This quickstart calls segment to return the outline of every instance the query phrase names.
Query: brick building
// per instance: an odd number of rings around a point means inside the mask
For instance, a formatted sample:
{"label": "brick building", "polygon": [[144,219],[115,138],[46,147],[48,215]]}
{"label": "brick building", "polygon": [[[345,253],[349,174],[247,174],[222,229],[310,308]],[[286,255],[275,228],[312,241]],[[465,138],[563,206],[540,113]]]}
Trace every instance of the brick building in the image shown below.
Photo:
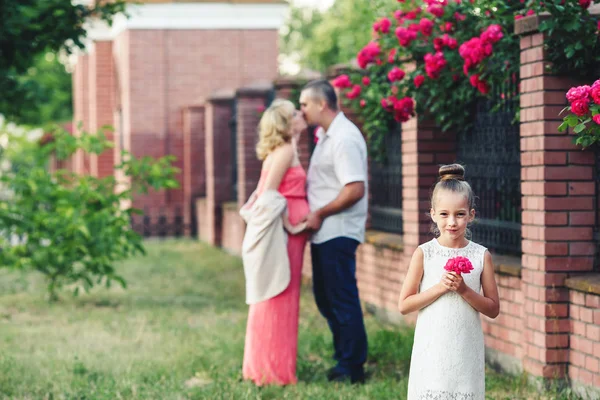
{"label": "brick building", "polygon": [[149,234],[157,234],[152,229],[161,217],[165,226],[173,227],[177,219],[177,229],[188,231],[192,225],[192,197],[205,194],[204,170],[204,152],[202,139],[183,134],[203,123],[204,100],[218,91],[231,90],[257,82],[270,82],[277,76],[278,32],[287,11],[287,4],[280,0],[216,0],[211,2],[182,0],[147,0],[128,5],[129,18],[118,16],[111,27],[98,23],[90,23],[87,51],[76,58],[73,75],[74,91],[74,123],[81,123],[84,130],[94,132],[107,124],[115,128],[108,136],[115,144],[114,151],[90,157],[78,154],[73,161],[75,171],[101,176],[113,174],[113,164],[118,163],[122,148],[137,156],[174,154],[177,158],[176,166],[183,170],[184,159],[192,163],[192,175],[181,174],[181,189],[135,198],[135,206],[146,210],[146,229]]}

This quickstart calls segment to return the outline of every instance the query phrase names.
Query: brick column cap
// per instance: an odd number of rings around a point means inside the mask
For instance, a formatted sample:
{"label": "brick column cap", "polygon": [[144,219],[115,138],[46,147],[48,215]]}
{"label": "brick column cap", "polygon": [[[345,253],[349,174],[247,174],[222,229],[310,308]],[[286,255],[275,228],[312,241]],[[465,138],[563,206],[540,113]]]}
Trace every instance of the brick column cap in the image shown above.
{"label": "brick column cap", "polygon": [[206,102],[205,98],[200,100],[195,102],[194,103],[183,106],[182,105],[182,110],[187,111],[185,110],[194,111],[200,111],[206,108]]}
{"label": "brick column cap", "polygon": [[275,79],[274,84],[275,88],[278,89],[288,87],[294,87],[304,85],[304,83],[309,81],[323,78],[322,74],[316,71],[307,69],[302,69],[298,74],[294,75],[280,75]]}
{"label": "brick column cap", "polygon": [[[551,14],[548,12],[544,12],[537,15],[525,16],[525,17],[515,21],[514,33],[518,35],[531,34],[537,32],[541,23],[546,20],[551,18]],[[588,8],[588,12],[593,15],[600,15],[600,4],[593,4]]]}
{"label": "brick column cap", "polygon": [[262,97],[266,95],[270,91],[273,89],[273,85],[271,82],[259,81],[261,82],[256,82],[237,89],[236,93],[237,97],[255,97],[259,96]]}
{"label": "brick column cap", "polygon": [[347,73],[351,71],[355,71],[360,69],[356,60],[356,59],[352,60],[352,61],[345,63],[336,64],[328,68],[326,75],[326,79],[332,79],[343,73]]}
{"label": "brick column cap", "polygon": [[585,293],[600,295],[600,274],[586,274],[569,278],[565,282],[565,284],[568,288]]}
{"label": "brick column cap", "polygon": [[235,98],[235,90],[231,89],[221,89],[214,92],[208,97],[208,101],[212,103],[221,102],[230,102],[234,100]]}

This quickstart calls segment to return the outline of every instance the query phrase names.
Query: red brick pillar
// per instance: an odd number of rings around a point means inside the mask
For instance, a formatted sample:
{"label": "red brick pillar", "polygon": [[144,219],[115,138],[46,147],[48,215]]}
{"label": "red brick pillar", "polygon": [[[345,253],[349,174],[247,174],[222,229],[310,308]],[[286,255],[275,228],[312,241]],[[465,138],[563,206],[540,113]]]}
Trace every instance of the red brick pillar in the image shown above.
{"label": "red brick pillar", "polygon": [[207,101],[205,115],[205,128],[206,138],[205,145],[206,173],[206,191],[207,203],[206,207],[207,233],[207,242],[216,246],[220,246],[222,242],[222,203],[232,200],[232,178],[233,156],[231,152],[231,123],[234,98],[234,91],[223,91],[214,94]]}
{"label": "red brick pillar", "polygon": [[240,207],[246,202],[257,185],[259,181],[262,162],[256,157],[257,130],[260,117],[260,110],[264,107],[270,93],[273,89],[270,84],[261,84],[238,89],[236,94],[237,100],[236,108],[237,112],[237,177],[237,197],[238,207]]}
{"label": "red brick pillar", "polygon": [[439,165],[453,163],[456,159],[456,134],[448,132],[442,132],[433,123],[425,121],[418,121],[414,118],[402,125],[402,193],[403,227],[405,252],[410,255],[419,244],[426,242],[432,238],[430,231],[432,221],[428,215],[431,206],[430,201],[431,190],[438,177]]}
{"label": "red brick pillar", "polygon": [[[87,131],[89,128],[89,80],[88,76],[89,70],[89,61],[90,57],[87,53],[78,57],[73,76],[73,85],[74,91],[73,104],[74,108],[73,135],[80,136],[82,131]],[[84,174],[83,152],[80,150],[73,155],[73,171],[78,174]]]}
{"label": "red brick pillar", "polygon": [[[112,41],[96,41],[90,54],[89,79],[90,96],[89,129],[90,133],[97,133],[102,127],[107,126],[114,127],[114,97]],[[114,174],[114,153],[113,149],[108,149],[100,155],[90,155],[90,173],[95,176],[102,177],[110,176]],[[112,130],[104,130],[103,132],[111,143],[114,139]]]}
{"label": "red brick pillar", "polygon": [[595,187],[593,180],[594,158],[592,151],[583,151],[572,144],[572,136],[567,133],[559,133],[557,128],[561,121],[558,113],[566,105],[565,94],[573,82],[545,74],[544,36],[538,32],[540,17],[534,16],[517,21],[515,25],[516,33],[521,35],[521,68],[520,72],[521,114],[521,168],[523,200],[522,241],[522,284],[524,296],[524,351],[523,366],[526,371],[537,376],[552,378],[565,376],[569,359],[569,293],[564,284],[568,274],[592,270],[593,264],[594,191]]}
{"label": "red brick pillar", "polygon": [[[183,127],[183,183],[184,207],[183,214],[185,227],[191,227],[194,215],[197,215],[195,209],[196,199],[205,196],[206,190],[205,184],[206,176],[206,165],[205,158],[206,154],[205,145],[205,105],[188,106],[182,111]],[[191,234],[190,229],[186,228],[185,235]]]}

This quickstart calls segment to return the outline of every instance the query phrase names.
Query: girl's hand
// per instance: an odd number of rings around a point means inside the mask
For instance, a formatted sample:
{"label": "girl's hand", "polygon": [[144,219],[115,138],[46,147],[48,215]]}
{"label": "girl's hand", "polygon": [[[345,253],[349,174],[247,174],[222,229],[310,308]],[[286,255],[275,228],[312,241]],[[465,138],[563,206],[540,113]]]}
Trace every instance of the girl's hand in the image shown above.
{"label": "girl's hand", "polygon": [[443,278],[443,283],[445,287],[452,291],[456,292],[460,294],[466,290],[466,285],[461,275],[455,272],[448,272]]}

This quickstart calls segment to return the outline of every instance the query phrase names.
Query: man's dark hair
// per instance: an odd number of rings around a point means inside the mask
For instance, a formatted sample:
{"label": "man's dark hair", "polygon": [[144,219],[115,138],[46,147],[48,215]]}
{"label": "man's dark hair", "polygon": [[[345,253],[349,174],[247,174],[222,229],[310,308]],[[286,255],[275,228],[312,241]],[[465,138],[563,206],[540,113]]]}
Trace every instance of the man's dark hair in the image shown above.
{"label": "man's dark hair", "polygon": [[304,86],[303,90],[310,90],[312,97],[325,100],[329,108],[334,111],[338,111],[337,96],[334,88],[328,81],[324,79],[314,80],[308,83]]}

